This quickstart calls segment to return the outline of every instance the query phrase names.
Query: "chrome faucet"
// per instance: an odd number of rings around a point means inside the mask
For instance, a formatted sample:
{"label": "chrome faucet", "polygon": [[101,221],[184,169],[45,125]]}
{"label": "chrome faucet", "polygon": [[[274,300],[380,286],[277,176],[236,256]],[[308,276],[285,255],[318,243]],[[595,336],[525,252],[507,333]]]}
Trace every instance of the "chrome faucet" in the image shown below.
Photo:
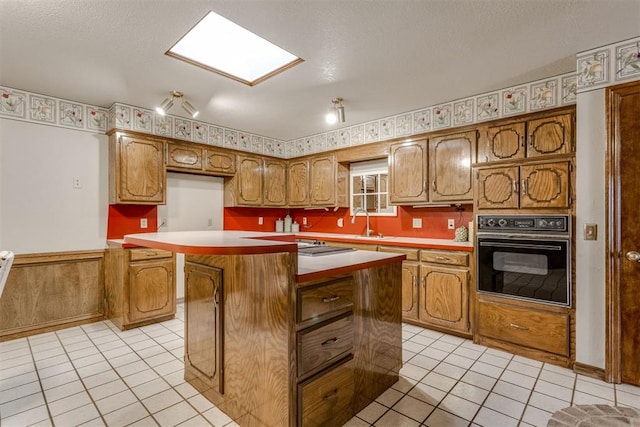
{"label": "chrome faucet", "polygon": [[369,215],[368,211],[360,207],[354,209],[351,221],[352,224],[355,224],[356,215],[360,212],[363,212],[366,216],[366,236],[369,237],[372,235],[373,231],[370,227],[369,219]]}

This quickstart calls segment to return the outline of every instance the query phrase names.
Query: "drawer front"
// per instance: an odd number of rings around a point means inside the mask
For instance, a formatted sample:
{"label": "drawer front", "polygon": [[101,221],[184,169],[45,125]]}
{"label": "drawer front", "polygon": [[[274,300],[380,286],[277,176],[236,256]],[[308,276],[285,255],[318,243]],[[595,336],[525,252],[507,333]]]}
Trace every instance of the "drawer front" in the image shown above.
{"label": "drawer front", "polygon": [[354,393],[354,362],[351,360],[312,380],[298,386],[299,390],[299,424],[305,427],[334,426],[342,425],[352,417],[352,405]]}
{"label": "drawer front", "polygon": [[172,252],[164,250],[152,249],[130,249],[130,261],[137,261],[153,259],[165,258],[169,258],[173,256]]}
{"label": "drawer front", "polygon": [[478,318],[477,333],[483,336],[508,342],[531,348],[569,357],[569,318],[567,314],[556,313],[513,307],[503,305],[480,302],[478,306]]}
{"label": "drawer front", "polygon": [[299,306],[298,313],[298,322],[320,317],[321,316],[353,305],[353,281],[351,277],[330,281],[329,283],[318,287],[298,289],[298,302]]}
{"label": "drawer front", "polygon": [[408,260],[417,261],[419,258],[419,250],[420,249],[389,246],[380,246],[379,249],[380,252],[394,253],[405,254]]}
{"label": "drawer front", "polygon": [[353,315],[340,318],[319,328],[306,332],[299,333],[298,340],[298,375],[301,376],[322,365],[327,362],[335,360],[339,357],[349,354],[353,349],[354,336],[353,321]]}
{"label": "drawer front", "polygon": [[459,252],[441,251],[421,250],[421,261],[425,262],[450,265],[469,266],[469,253]]}

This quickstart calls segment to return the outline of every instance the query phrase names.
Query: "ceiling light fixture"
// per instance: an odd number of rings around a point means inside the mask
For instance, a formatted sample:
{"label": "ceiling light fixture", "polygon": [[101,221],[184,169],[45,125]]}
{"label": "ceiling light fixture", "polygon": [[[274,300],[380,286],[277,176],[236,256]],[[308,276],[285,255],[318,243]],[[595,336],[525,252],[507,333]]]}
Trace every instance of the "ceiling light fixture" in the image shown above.
{"label": "ceiling light fixture", "polygon": [[156,112],[161,115],[165,115],[169,109],[173,106],[174,99],[178,98],[182,100],[181,105],[184,110],[189,114],[191,118],[195,118],[200,112],[188,101],[184,98],[184,94],[179,91],[170,91],[170,96],[164,99],[160,105],[161,106],[156,107]]}
{"label": "ceiling light fixture", "polygon": [[345,112],[343,104],[342,106],[343,98],[334,98],[332,101],[333,107],[331,111],[325,116],[326,122],[329,124],[334,124],[338,122],[343,123],[345,122]]}

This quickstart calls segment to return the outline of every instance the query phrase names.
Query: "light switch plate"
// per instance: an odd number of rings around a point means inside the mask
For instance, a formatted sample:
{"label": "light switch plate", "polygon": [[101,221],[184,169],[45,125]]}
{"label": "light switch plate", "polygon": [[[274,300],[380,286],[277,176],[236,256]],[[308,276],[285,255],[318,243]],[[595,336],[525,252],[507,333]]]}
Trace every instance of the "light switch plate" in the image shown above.
{"label": "light switch plate", "polygon": [[588,224],[584,224],[584,240],[597,240],[597,224],[589,223]]}
{"label": "light switch plate", "polygon": [[412,223],[413,228],[422,228],[422,218],[413,218]]}

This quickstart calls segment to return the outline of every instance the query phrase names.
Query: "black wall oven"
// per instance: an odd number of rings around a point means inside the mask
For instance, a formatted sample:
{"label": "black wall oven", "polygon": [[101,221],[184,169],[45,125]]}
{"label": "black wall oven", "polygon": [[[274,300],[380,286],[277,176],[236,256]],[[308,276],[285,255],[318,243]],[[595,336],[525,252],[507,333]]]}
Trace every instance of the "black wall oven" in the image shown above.
{"label": "black wall oven", "polygon": [[477,291],[482,293],[563,306],[571,306],[571,237],[570,215],[478,215],[477,220],[476,248],[477,256]]}

